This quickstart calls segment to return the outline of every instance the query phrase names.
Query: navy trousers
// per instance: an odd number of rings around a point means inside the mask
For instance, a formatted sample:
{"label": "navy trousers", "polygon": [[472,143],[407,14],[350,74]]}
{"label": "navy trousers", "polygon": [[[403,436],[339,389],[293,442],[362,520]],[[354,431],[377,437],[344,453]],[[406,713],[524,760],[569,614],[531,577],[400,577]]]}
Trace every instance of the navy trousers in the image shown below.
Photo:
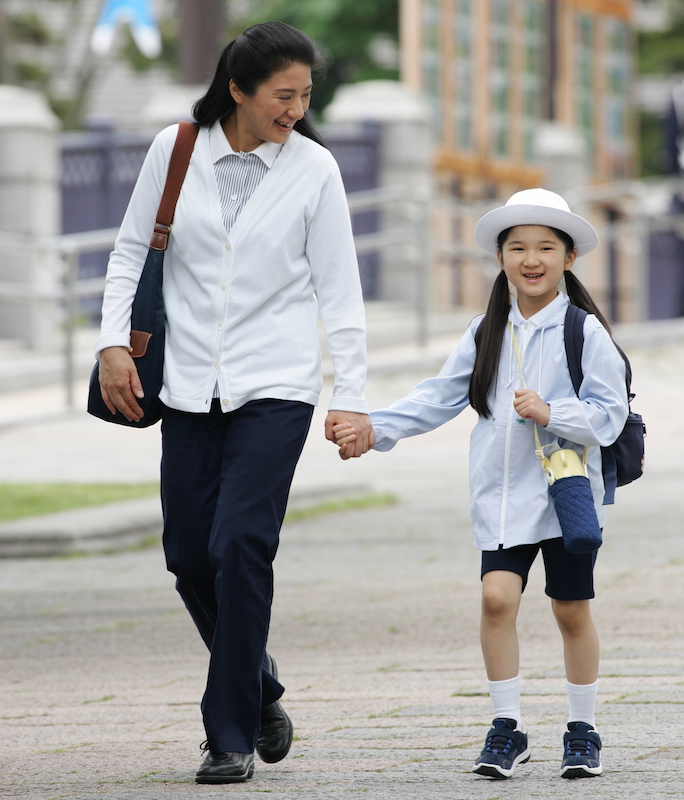
{"label": "navy trousers", "polygon": [[273,565],[291,482],[310,424],[313,406],[301,402],[266,399],[253,401],[232,412],[222,413],[216,400],[208,414],[194,414],[164,408],[162,419],[162,456],[161,485],[164,520],[163,542],[168,570],[177,576],[176,587],[211,654],[202,712],[209,745],[212,752],[254,752],[262,707],[279,699],[285,688],[267,671],[266,649],[273,592]]}

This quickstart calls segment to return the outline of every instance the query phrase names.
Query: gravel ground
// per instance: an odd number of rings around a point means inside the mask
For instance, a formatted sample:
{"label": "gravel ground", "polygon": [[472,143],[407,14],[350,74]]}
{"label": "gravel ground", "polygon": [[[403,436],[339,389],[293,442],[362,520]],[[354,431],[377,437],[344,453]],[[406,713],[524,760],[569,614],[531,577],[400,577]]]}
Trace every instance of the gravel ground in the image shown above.
{"label": "gravel ground", "polygon": [[[299,489],[348,484],[397,495],[398,505],[320,517],[286,526],[276,564],[277,583],[270,646],[288,689],[283,702],[294,720],[296,739],[289,758],[277,765],[259,764],[251,783],[224,787],[199,786],[193,783],[203,732],[198,708],[208,657],[165,571],[161,548],[77,558],[0,561],[0,796],[11,798],[133,798],[140,800],[267,793],[273,797],[484,800],[503,798],[681,798],[684,773],[678,742],[684,731],[684,641],[683,432],[684,346],[632,352],[637,408],[649,424],[647,474],[632,486],[619,489],[597,565],[597,599],[593,605],[603,644],[597,725],[604,740],[605,776],[587,781],[562,781],[558,775],[566,716],[561,643],[542,586],[542,568],[535,564],[520,616],[524,710],[533,757],[505,784],[469,773],[491,719],[478,640],[479,556],[472,546],[467,507],[467,442],[474,418],[468,413],[436,432],[400,444],[394,451],[343,464],[319,434],[323,415],[318,413],[296,480]],[[158,461],[158,432],[124,431],[78,415],[0,429],[0,480],[154,480]],[[372,407],[404,394],[420,374],[372,377],[367,391]],[[16,395],[15,402],[44,408],[51,390]]]}

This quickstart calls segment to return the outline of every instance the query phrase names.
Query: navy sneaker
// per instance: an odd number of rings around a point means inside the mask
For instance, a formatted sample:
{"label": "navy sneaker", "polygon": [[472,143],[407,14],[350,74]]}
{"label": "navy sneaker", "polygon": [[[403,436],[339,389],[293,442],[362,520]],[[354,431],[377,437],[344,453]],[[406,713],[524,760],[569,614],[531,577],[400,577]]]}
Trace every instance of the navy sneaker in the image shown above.
{"label": "navy sneaker", "polygon": [[594,777],[602,774],[603,768],[600,760],[601,740],[597,732],[589,724],[582,722],[569,722],[568,730],[564,735],[564,754],[561,769],[561,777],[569,779],[589,777]]}
{"label": "navy sneaker", "polygon": [[527,733],[517,729],[517,720],[506,718],[495,718],[492,723],[493,727],[488,732],[484,747],[478,759],[472,769],[474,773],[498,779],[506,779],[512,776],[518,764],[527,762],[530,757]]}

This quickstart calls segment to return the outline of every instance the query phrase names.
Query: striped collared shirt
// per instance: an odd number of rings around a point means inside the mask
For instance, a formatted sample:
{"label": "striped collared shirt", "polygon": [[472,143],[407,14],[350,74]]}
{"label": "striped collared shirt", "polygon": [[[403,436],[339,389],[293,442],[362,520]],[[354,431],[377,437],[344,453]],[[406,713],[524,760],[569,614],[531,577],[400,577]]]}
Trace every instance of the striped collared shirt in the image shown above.
{"label": "striped collared shirt", "polygon": [[224,133],[220,121],[214,124],[210,130],[210,142],[212,159],[220,200],[222,217],[225,229],[229,233],[238,216],[256,188],[273,164],[280,153],[281,145],[267,141],[251,152],[235,152]]}

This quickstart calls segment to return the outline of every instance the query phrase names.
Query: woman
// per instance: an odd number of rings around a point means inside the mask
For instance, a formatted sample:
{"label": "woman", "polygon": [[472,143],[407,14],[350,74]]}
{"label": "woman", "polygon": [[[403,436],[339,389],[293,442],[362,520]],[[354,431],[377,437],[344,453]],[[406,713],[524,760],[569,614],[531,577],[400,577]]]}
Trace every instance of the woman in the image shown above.
{"label": "woman", "polygon": [[[312,40],[282,22],[251,26],[223,51],[211,87],[192,109],[200,130],[177,206],[165,262],[164,297],[167,316],[163,400],[161,481],[166,565],[177,577],[177,588],[210,652],[208,680],[202,704],[208,751],[195,779],[202,783],[242,782],[253,775],[255,750],[265,762],[284,759],[292,740],[292,724],[278,701],[284,690],[266,648],[273,588],[272,566],[291,481],[322,385],[316,323],[321,312],[335,369],[334,395],[326,421],[326,438],[333,440],[332,426],[348,420],[360,433],[354,452],[359,456],[373,445],[363,386],[365,379],[365,327],[361,291],[345,194],[337,165],[305,117],[312,88],[311,71],[320,61]],[[101,336],[96,345],[104,400],[130,419],[140,419],[141,386],[128,351],[131,303],[142,269],[177,130],[174,125],[157,136],[144,163],[108,267]]]}

